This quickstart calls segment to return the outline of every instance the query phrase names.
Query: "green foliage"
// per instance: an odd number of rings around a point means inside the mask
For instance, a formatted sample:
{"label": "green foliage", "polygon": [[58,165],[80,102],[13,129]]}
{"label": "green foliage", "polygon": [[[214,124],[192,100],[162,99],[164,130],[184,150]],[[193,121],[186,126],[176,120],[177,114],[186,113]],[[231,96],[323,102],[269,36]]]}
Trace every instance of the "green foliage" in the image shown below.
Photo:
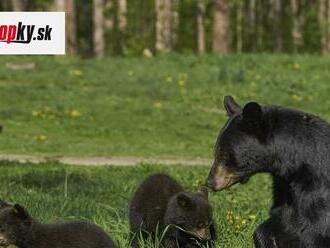
{"label": "green foliage", "polygon": [[[141,55],[145,48],[155,52],[155,31],[156,19],[155,0],[137,0],[133,1],[128,1],[127,24],[127,28],[125,33],[121,33],[118,28],[118,1],[106,1],[104,12],[106,19],[105,31],[106,37],[106,51],[108,55]],[[242,51],[247,53],[252,52],[275,52],[275,44],[274,21],[271,17],[270,12],[271,8],[269,0],[256,0],[256,12],[255,10],[256,22],[252,27],[249,20],[249,9],[250,1],[234,0],[229,1],[230,9],[230,27],[228,31],[230,36],[231,44],[231,51],[235,52],[239,52],[239,41],[238,36],[242,36]],[[304,17],[302,29],[303,40],[303,44],[295,49],[293,43],[292,33],[293,25],[293,16],[290,1],[281,1],[281,7],[280,20],[277,28],[282,38],[283,46],[281,52],[290,53],[321,53],[321,37],[318,16],[318,1],[311,1],[301,0],[299,6],[299,14]],[[197,0],[176,0],[173,5],[173,11],[177,12],[178,16],[178,26],[175,31],[177,38],[174,44],[173,51],[177,52],[189,54],[197,51],[196,4]],[[79,53],[84,56],[88,56],[92,55],[92,48],[93,44],[92,39],[93,28],[92,19],[92,1],[86,0],[76,0],[77,31],[78,45]],[[204,22],[206,34],[206,43],[208,52],[212,52],[213,6],[213,0],[205,0],[206,12]],[[30,0],[28,6],[28,10],[43,11],[50,10],[53,4],[54,0]],[[0,10],[12,10],[11,0],[4,0],[0,2]],[[241,15],[241,19],[237,18]]]}
{"label": "green foliage", "polygon": [[[33,216],[44,223],[74,220],[84,220],[94,222],[106,230],[114,240],[118,241],[121,248],[127,248],[129,241],[128,208],[131,197],[137,187],[147,175],[158,172],[164,172],[176,178],[189,191],[196,191],[198,186],[206,177],[209,167],[203,166],[196,167],[143,165],[136,167],[68,167],[54,163],[50,163],[37,165],[27,164],[23,166],[16,163],[0,162],[0,185],[1,189],[0,199],[19,203],[27,207]],[[271,191],[268,177],[263,175],[252,178],[249,183],[243,186],[237,185],[224,192],[210,194],[210,200],[213,207],[218,236],[217,247],[236,248],[252,248],[252,234],[258,223],[267,218],[268,209],[270,205]],[[157,248],[147,242],[144,248]]]}

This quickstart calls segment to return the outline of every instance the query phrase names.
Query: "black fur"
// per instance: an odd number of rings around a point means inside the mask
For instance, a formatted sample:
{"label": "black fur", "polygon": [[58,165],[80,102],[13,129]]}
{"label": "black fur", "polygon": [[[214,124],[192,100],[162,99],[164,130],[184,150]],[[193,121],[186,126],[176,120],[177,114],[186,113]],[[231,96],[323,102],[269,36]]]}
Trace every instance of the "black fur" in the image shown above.
{"label": "black fur", "polygon": [[209,185],[216,191],[226,187],[224,179],[229,173],[235,182],[243,182],[253,175],[260,172],[267,172],[272,174],[274,179],[273,190],[273,204],[270,214],[270,218],[259,226],[254,234],[254,238],[256,247],[269,248],[275,247],[296,248],[321,248],[330,247],[330,125],[316,116],[287,108],[274,106],[266,106],[262,107],[256,103],[249,103],[242,109],[228,112],[229,118],[227,123],[221,131],[216,143],[215,152],[215,160],[208,179]]}
{"label": "black fur", "polygon": [[19,248],[113,248],[117,247],[114,243],[102,229],[95,225],[83,222],[72,222],[61,224],[42,224],[35,221],[23,207],[17,204],[14,205],[10,204],[2,204],[0,211],[0,246],[16,245]]}
{"label": "black fur", "polygon": [[[130,207],[130,227],[131,231],[134,236],[132,242],[132,247],[139,247],[139,243],[138,239],[141,233],[143,239],[154,239],[158,233],[158,239],[165,231],[165,235],[162,241],[162,246],[168,248],[189,248],[200,247],[207,244],[211,246],[216,237],[214,225],[212,222],[212,210],[208,202],[206,191],[196,193],[184,192],[181,186],[172,178],[163,174],[157,174],[149,177],[139,186],[132,200]],[[197,232],[199,232],[203,238],[197,238]],[[158,232],[156,235],[156,229]]]}

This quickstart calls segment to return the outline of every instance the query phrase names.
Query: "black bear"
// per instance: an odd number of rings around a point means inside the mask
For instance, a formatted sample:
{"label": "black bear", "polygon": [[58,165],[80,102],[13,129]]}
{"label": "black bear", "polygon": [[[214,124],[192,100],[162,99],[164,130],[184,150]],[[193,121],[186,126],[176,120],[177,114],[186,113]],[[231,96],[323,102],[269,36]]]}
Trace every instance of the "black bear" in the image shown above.
{"label": "black bear", "polygon": [[260,172],[270,173],[273,177],[273,205],[270,211],[270,218],[260,225],[254,233],[255,246],[259,248],[321,248],[330,247],[330,125],[321,119],[313,115],[299,111],[277,106],[261,106],[257,103],[253,102],[248,103],[242,108],[236,103],[232,97],[228,96],[223,100],[229,119],[220,132],[215,147],[215,159],[208,178],[208,185],[215,190],[221,190],[239,182],[245,182],[251,176]]}
{"label": "black bear", "polygon": [[72,222],[61,224],[40,224],[31,217],[25,208],[17,204],[7,204],[1,201],[0,212],[0,246],[5,246],[14,245],[20,248],[113,248],[117,247],[114,243],[102,229],[95,225],[83,222]]}
{"label": "black bear", "polygon": [[188,192],[184,192],[180,184],[167,175],[161,174],[156,174],[146,178],[139,187],[134,195],[131,203],[129,212],[130,220],[130,227],[131,231],[134,236],[132,242],[132,247],[139,247],[139,237],[146,239],[150,238],[154,241],[156,237],[160,237],[165,233],[164,237],[161,241],[163,247],[170,248],[188,248],[201,247],[208,244],[211,247],[216,238],[215,228],[212,219],[212,210],[209,204],[207,194],[207,189],[203,188],[201,192],[194,193]]}

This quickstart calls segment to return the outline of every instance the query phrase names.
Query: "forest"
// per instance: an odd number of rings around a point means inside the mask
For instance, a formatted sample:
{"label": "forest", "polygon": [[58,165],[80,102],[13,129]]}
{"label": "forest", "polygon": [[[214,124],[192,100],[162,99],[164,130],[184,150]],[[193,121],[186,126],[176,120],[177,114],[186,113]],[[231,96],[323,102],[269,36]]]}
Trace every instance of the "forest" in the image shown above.
{"label": "forest", "polygon": [[121,56],[142,56],[150,57],[160,53],[166,53],[170,52],[188,54],[194,53],[198,54],[209,53],[221,54],[232,53],[305,53],[328,54],[330,50],[330,0],[308,1],[304,0],[154,0],[1,0],[0,5],[0,11],[66,11],[66,24],[67,53],[84,57]]}

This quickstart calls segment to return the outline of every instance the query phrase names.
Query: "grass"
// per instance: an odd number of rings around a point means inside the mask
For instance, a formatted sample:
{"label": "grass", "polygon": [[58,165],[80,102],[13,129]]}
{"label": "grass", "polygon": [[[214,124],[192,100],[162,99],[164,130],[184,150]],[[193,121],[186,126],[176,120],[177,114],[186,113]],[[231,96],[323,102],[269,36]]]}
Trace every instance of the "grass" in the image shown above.
{"label": "grass", "polygon": [[[66,155],[86,156],[91,155],[111,155],[165,157],[211,157],[214,141],[219,130],[225,120],[222,104],[223,95],[232,94],[242,103],[253,100],[266,104],[279,104],[312,112],[330,120],[330,102],[328,98],[330,91],[330,57],[306,56],[268,55],[232,55],[223,57],[209,56],[184,56],[174,55],[149,59],[145,58],[108,58],[100,60],[85,60],[62,57],[0,56],[0,121],[5,127],[0,140],[0,153]],[[24,63],[35,62],[36,69],[28,71],[7,69],[5,63]]]}
{"label": "grass", "polygon": [[[175,55],[153,58],[108,58],[100,60],[85,60],[62,57],[0,56],[0,122],[5,126],[0,138],[0,153],[87,156],[107,155],[158,157],[211,157],[215,139],[220,128],[226,119],[222,105],[223,95],[232,94],[241,104],[252,100],[267,104],[283,105],[308,111],[330,120],[330,70],[330,57],[273,55],[262,54],[256,55],[204,56],[200,57]],[[127,246],[129,238],[127,211],[130,197],[142,179],[153,172],[165,172],[175,177],[189,190],[196,190],[198,185],[205,180],[209,167],[192,167],[143,165],[136,167],[73,167],[50,163],[38,165],[27,164],[23,166],[13,163],[0,162],[0,198],[21,203],[29,208],[33,215],[43,222],[51,222],[59,220],[84,219],[100,224],[123,247]],[[256,225],[266,218],[271,199],[270,181],[267,175],[257,175],[245,186],[238,185],[224,192],[213,194],[210,199],[213,207],[219,235],[218,247],[234,248],[253,247],[251,237]],[[35,70],[10,70],[5,63],[26,63],[35,62]]]}
{"label": "grass", "polygon": [[[5,162],[0,162],[0,183],[1,191],[0,198],[6,200],[19,203],[27,207],[33,216],[42,222],[47,223],[77,219],[90,221],[99,225],[107,231],[123,248],[127,247],[129,241],[128,210],[129,201],[137,186],[147,175],[157,172],[165,172],[174,177],[183,184],[186,190],[195,191],[207,175],[209,168],[205,166],[190,167],[174,166],[143,165],[136,167],[73,167],[50,163],[37,165],[28,164],[22,165]],[[260,175],[251,179],[249,183],[243,186],[237,185],[224,192],[210,194],[210,200],[214,210],[215,221],[217,225],[218,235],[217,247],[236,248],[242,248],[253,247],[251,236],[257,224],[266,218],[270,201],[270,186],[268,176]],[[151,248],[149,245],[144,248]]]}

